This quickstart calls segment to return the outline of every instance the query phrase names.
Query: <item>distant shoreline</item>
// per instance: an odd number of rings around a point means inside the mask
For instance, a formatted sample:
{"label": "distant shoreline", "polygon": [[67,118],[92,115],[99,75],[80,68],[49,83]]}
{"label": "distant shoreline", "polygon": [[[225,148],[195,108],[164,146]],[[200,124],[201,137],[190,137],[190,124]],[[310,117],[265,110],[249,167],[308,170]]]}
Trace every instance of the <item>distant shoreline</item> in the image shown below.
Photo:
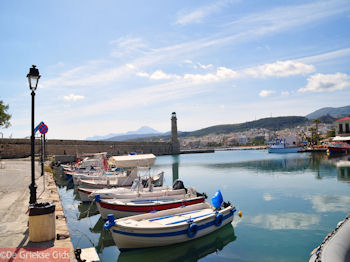
{"label": "distant shoreline", "polygon": [[263,145],[259,146],[238,146],[226,148],[215,148],[215,151],[223,151],[240,150],[260,150],[267,149],[267,145]]}

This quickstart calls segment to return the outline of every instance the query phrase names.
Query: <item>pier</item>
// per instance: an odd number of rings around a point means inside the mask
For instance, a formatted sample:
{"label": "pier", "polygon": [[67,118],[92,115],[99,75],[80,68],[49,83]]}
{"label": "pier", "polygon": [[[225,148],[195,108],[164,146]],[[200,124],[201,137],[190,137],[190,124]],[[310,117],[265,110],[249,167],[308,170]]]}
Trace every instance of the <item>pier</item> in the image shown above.
{"label": "pier", "polygon": [[0,222],[1,226],[0,235],[0,247],[4,248],[20,250],[26,248],[40,248],[48,249],[48,253],[51,248],[60,248],[69,249],[70,253],[70,259],[74,258],[74,249],[70,238],[66,220],[54,180],[51,173],[45,172],[44,176],[41,176],[41,171],[37,162],[35,176],[36,178],[38,202],[49,202],[55,204],[55,224],[56,236],[53,240],[41,242],[33,242],[29,241],[28,215],[29,198],[30,170],[30,163],[29,159],[21,159],[1,160],[0,178]]}

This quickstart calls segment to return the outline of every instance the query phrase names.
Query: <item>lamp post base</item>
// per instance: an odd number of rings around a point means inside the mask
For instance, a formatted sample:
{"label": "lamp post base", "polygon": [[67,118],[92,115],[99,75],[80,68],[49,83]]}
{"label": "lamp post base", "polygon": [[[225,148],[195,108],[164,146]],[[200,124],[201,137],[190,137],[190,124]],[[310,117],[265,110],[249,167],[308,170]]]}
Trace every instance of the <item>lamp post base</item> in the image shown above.
{"label": "lamp post base", "polygon": [[36,194],[37,186],[36,184],[32,184],[29,186],[30,192],[30,199],[29,204],[35,204],[37,201]]}

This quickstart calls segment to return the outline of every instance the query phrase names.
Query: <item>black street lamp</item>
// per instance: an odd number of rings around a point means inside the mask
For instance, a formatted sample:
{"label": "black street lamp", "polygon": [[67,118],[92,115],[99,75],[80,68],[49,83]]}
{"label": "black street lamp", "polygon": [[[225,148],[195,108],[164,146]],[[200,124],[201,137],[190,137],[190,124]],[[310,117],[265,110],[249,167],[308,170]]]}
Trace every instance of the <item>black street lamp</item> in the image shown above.
{"label": "black street lamp", "polygon": [[34,154],[35,150],[34,123],[34,103],[35,91],[37,87],[40,76],[39,71],[36,67],[34,64],[27,75],[28,80],[32,98],[31,120],[31,183],[29,187],[30,191],[30,199],[29,204],[35,204],[37,200],[36,193],[37,186],[35,183],[35,175]]}

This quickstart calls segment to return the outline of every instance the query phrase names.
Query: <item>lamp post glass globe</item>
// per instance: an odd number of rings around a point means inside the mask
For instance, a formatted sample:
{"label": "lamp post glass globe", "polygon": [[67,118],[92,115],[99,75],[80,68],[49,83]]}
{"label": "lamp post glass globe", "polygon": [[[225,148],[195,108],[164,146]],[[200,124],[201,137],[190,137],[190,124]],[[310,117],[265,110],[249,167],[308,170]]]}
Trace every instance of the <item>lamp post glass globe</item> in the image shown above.
{"label": "lamp post glass globe", "polygon": [[33,91],[35,91],[37,87],[40,76],[39,71],[34,64],[32,67],[27,75],[28,80],[30,89]]}

